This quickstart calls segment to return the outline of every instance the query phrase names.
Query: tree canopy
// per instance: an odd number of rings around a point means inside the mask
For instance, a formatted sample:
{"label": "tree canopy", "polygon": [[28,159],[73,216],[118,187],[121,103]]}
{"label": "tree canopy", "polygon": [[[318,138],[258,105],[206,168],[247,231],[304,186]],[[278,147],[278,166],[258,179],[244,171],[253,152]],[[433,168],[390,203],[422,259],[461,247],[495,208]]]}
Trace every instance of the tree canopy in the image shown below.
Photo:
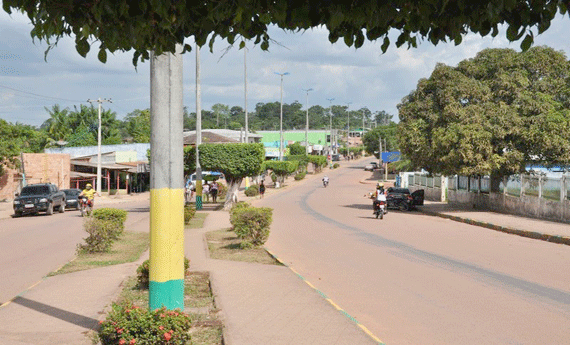
{"label": "tree canopy", "polygon": [[[241,39],[252,40],[264,50],[268,49],[271,39],[267,30],[272,24],[284,30],[301,31],[323,26],[329,33],[328,40],[333,43],[342,39],[347,46],[361,47],[365,40],[383,40],[382,50],[386,51],[391,42],[388,36],[391,30],[399,31],[399,35],[395,43],[398,47],[405,44],[415,47],[419,38],[434,43],[452,41],[459,44],[466,33],[471,32],[485,36],[498,34],[500,25],[505,25],[508,40],[515,41],[522,39],[521,46],[525,51],[532,43],[535,35],[547,30],[557,13],[567,14],[568,0],[454,1],[429,0],[417,1],[398,0],[388,1],[364,0],[347,2],[342,0],[268,1],[204,1],[200,2],[143,0],[139,1],[117,0],[83,1],[38,0],[3,0],[3,7],[6,12],[21,11],[26,13],[34,27],[31,33],[32,38],[46,41],[49,45],[48,50],[56,45],[59,39],[66,36],[74,36],[77,53],[85,57],[93,45],[97,45],[99,61],[106,62],[108,52],[134,50],[133,63],[149,59],[151,50],[159,55],[165,52],[175,52],[176,44],[182,44],[185,52],[192,49],[184,40],[192,36],[200,47],[209,42],[211,50],[216,39],[222,39],[231,44]],[[240,47],[246,43],[241,40]]]}
{"label": "tree canopy", "polygon": [[399,138],[401,150],[416,168],[423,168],[432,173],[471,175],[490,175],[499,177],[524,171],[527,164],[539,164],[547,166],[570,164],[570,63],[563,53],[547,47],[534,47],[525,52],[519,53],[511,49],[486,49],[477,54],[475,58],[462,61],[455,67],[438,64],[428,79],[421,79],[416,88],[399,105]]}

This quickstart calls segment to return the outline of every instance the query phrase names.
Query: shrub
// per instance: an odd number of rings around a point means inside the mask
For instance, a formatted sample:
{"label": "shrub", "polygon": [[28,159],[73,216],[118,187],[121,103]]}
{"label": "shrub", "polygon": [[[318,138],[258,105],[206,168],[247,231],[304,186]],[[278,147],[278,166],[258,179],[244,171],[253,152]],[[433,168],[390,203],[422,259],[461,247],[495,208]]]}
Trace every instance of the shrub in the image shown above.
{"label": "shrub", "polygon": [[301,173],[297,173],[294,177],[294,179],[298,181],[299,180],[301,180],[305,178],[306,174],[306,172],[299,172]]}
{"label": "shrub", "polygon": [[184,206],[184,224],[188,225],[190,221],[193,217],[194,218],[196,212],[195,208],[189,205],[185,205],[187,206]]}
{"label": "shrub", "polygon": [[96,209],[92,212],[92,217],[99,220],[103,222],[108,222],[113,225],[109,225],[108,228],[111,232],[109,234],[113,240],[117,239],[121,235],[124,230],[124,224],[126,220],[127,216],[127,212],[123,210],[111,208],[102,208]]}
{"label": "shrub", "polygon": [[251,185],[245,191],[245,195],[249,197],[251,197],[259,195],[259,185],[255,184]]}
{"label": "shrub", "polygon": [[263,245],[267,240],[269,236],[272,219],[272,208],[240,207],[239,209],[233,210],[230,220],[233,226],[233,229],[237,236],[242,240],[241,247],[244,248]]}
{"label": "shrub", "polygon": [[274,172],[271,172],[270,178],[271,177],[273,183],[275,183],[277,181],[278,177]]}
{"label": "shrub", "polygon": [[230,214],[230,221],[233,225],[233,218],[235,213],[240,210],[245,208],[252,207],[251,204],[250,204],[246,202],[242,201],[240,202],[234,203],[232,207],[229,212]]}
{"label": "shrub", "polygon": [[100,322],[99,339],[103,345],[118,344],[177,344],[181,345],[189,343],[191,338],[189,331],[191,327],[191,320],[188,315],[178,310],[168,310],[164,307],[153,311],[128,304],[121,305],[117,304],[113,304],[112,309],[105,320]]}
{"label": "shrub", "polygon": [[[145,260],[137,269],[137,275],[138,287],[141,289],[147,289],[149,288],[149,284],[150,278],[149,279],[150,265],[150,260]],[[185,257],[184,260],[184,274],[186,275],[187,272],[189,268],[190,263],[189,259]]]}
{"label": "shrub", "polygon": [[78,244],[77,251],[81,253],[97,253],[108,252],[115,238],[113,234],[115,234],[117,227],[115,223],[111,221],[98,219],[93,217],[90,217],[85,220],[84,227],[85,231],[90,235],[84,239],[85,243],[83,244]]}
{"label": "shrub", "polygon": [[339,167],[340,166],[339,163],[334,163],[333,168],[335,169]]}

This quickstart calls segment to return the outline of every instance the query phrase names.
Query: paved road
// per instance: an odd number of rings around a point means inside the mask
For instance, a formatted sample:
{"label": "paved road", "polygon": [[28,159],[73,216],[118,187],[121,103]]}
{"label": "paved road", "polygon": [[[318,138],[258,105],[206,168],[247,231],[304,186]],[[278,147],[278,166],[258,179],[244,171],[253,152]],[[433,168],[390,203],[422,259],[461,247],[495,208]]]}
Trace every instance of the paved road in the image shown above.
{"label": "paved road", "polygon": [[370,175],[362,170],[362,161],[329,174],[331,181],[329,188],[323,188],[319,180],[306,181],[304,185],[264,198],[258,204],[275,208],[271,235],[267,247],[349,314],[369,329],[386,344],[569,344],[570,314],[570,271],[566,268],[570,260],[570,247],[514,236],[415,212],[407,213],[395,211],[388,213],[384,220],[373,219],[369,200],[363,196],[372,185],[358,184],[359,180]]}
{"label": "paved road", "polygon": [[[77,244],[82,242],[87,235],[82,226],[83,219],[78,211],[72,210],[62,214],[56,213],[51,216],[42,215],[17,218],[0,219],[0,304],[4,303],[42,279],[46,275],[63,265],[74,257]],[[130,203],[115,204],[109,207],[121,208],[128,210],[127,224],[148,219],[148,201],[139,201]]]}

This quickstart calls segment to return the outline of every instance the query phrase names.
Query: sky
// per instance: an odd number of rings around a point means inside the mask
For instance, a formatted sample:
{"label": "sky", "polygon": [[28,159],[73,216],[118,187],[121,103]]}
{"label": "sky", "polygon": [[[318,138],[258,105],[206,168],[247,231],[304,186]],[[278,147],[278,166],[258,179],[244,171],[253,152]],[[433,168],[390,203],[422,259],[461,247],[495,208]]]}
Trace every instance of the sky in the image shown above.
{"label": "sky", "polygon": [[[283,103],[299,101],[306,110],[306,89],[313,88],[309,95],[309,107],[317,104],[327,108],[331,103],[327,99],[334,98],[331,104],[347,106],[352,110],[366,107],[372,111],[387,111],[397,120],[397,104],[416,87],[419,79],[429,77],[437,62],[453,66],[465,59],[472,58],[484,48],[511,48],[519,51],[520,42],[509,43],[503,29],[497,37],[481,37],[475,34],[465,36],[461,45],[441,44],[434,46],[428,42],[420,42],[416,48],[390,46],[384,55],[381,50],[382,41],[372,42],[368,41],[359,49],[348,47],[340,40],[334,44],[329,43],[327,30],[320,28],[298,33],[290,33],[272,26],[270,36],[277,42],[270,45],[269,51],[263,51],[252,43],[248,43],[247,62],[248,112],[254,111],[256,103],[280,101],[280,76],[274,73],[290,73],[283,78]],[[32,26],[27,18],[20,14],[9,15],[0,9],[0,118],[10,121],[39,126],[50,117],[45,108],[51,109],[55,104],[72,109],[90,99],[104,98],[111,99],[113,103],[104,103],[103,107],[116,112],[119,119],[136,109],[150,108],[150,62],[140,63],[136,70],[132,64],[132,52],[109,54],[106,65],[97,60],[97,49],[93,49],[85,59],[77,53],[72,38],[63,39],[49,52],[46,62],[44,55],[47,45],[31,39],[30,33]],[[236,45],[228,50],[228,43],[218,40],[211,53],[208,47],[201,48],[201,80],[202,110],[208,110],[217,103],[244,107],[244,52]],[[570,55],[570,18],[558,16],[548,31],[535,38],[535,45],[546,45]],[[195,76],[196,53],[192,51],[183,55],[184,104],[192,113],[196,109]]]}

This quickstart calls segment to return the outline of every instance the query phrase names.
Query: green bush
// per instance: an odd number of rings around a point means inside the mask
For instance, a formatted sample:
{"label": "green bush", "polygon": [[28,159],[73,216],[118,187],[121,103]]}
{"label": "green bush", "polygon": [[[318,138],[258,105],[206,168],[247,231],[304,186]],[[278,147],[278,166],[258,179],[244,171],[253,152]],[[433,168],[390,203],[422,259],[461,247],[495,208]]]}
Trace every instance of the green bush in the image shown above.
{"label": "green bush", "polygon": [[339,167],[340,166],[339,163],[334,163],[333,168],[335,169]]}
{"label": "green bush", "polygon": [[218,200],[224,200],[226,197],[228,189],[226,185],[221,183],[218,183]]}
{"label": "green bush", "polygon": [[106,222],[113,224],[109,226],[110,233],[109,234],[113,240],[117,239],[121,235],[124,230],[124,224],[126,220],[127,216],[127,211],[123,210],[111,208],[100,208],[93,211],[91,217],[92,217],[101,221]]}
{"label": "green bush", "polygon": [[294,179],[298,181],[299,180],[301,180],[305,178],[306,174],[306,172],[299,172],[301,173],[297,173],[294,177]]}
{"label": "green bush", "polygon": [[188,344],[191,339],[189,331],[191,327],[191,320],[188,315],[178,310],[167,310],[165,307],[151,311],[146,308],[142,308],[128,304],[113,304],[112,309],[105,320],[100,321],[100,328],[98,336],[102,345],[129,344],[154,344],[158,345],[167,344],[174,344],[181,345]]}
{"label": "green bush", "polygon": [[77,245],[77,250],[80,253],[100,253],[109,251],[114,240],[117,229],[117,225],[111,221],[98,219],[93,217],[89,217],[85,220],[84,229],[90,235],[84,239],[85,243]]}
{"label": "green bush", "polygon": [[[150,278],[149,279],[150,265],[150,260],[145,260],[137,269],[137,275],[138,287],[141,289],[147,289],[149,288],[149,284]],[[185,276],[189,268],[190,262],[189,258],[184,258],[184,272]]]}
{"label": "green bush", "polygon": [[245,195],[249,197],[251,197],[259,195],[259,185],[255,184],[251,184],[245,191]]}
{"label": "green bush", "polygon": [[272,208],[241,207],[233,211],[230,220],[233,226],[233,230],[242,241],[241,244],[242,249],[254,246],[261,246],[266,242],[269,236],[272,219]]}
{"label": "green bush", "polygon": [[193,217],[194,218],[196,211],[194,207],[189,205],[185,205],[187,206],[184,206],[184,224],[188,225],[190,221]]}
{"label": "green bush", "polygon": [[287,161],[297,161],[298,163],[298,171],[306,171],[309,163],[309,159],[307,155],[305,154],[301,154],[303,155],[290,155],[285,157]]}
{"label": "green bush", "polygon": [[229,212],[230,216],[230,221],[233,224],[232,218],[235,212],[245,208],[252,207],[248,202],[240,201],[241,202],[234,203],[232,207]]}
{"label": "green bush", "polygon": [[271,172],[270,178],[271,177],[273,183],[275,183],[277,181],[278,177],[274,172]]}

